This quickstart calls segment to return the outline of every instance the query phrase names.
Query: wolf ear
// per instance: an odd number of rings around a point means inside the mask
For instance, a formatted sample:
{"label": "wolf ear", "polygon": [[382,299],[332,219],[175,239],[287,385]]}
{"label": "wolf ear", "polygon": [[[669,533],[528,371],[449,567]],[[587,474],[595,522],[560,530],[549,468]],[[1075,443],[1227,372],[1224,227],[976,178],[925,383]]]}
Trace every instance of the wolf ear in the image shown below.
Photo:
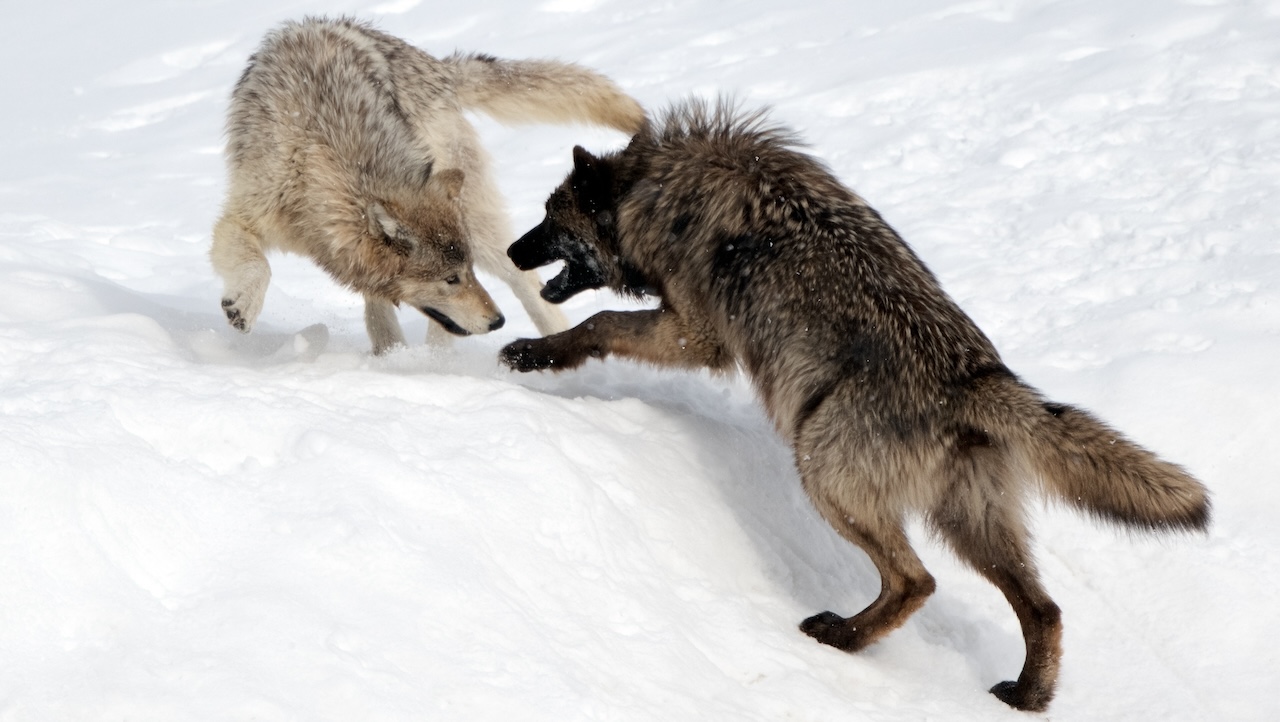
{"label": "wolf ear", "polygon": [[595,156],[580,146],[575,146],[573,152],[574,170],[571,176],[571,185],[574,197],[580,208],[593,217],[600,211],[611,208],[616,200],[612,198],[613,172],[610,161]]}
{"label": "wolf ear", "polygon": [[413,242],[410,238],[410,234],[402,233],[399,222],[392,216],[380,202],[374,200],[368,207],[366,213],[369,224],[369,231],[375,238],[386,244],[401,255],[409,255],[413,248]]}
{"label": "wolf ear", "polygon": [[431,182],[435,184],[446,197],[449,201],[455,201],[459,199],[461,195],[465,178],[465,173],[459,169],[447,169],[436,172],[432,177]]}
{"label": "wolf ear", "polygon": [[581,146],[574,146],[573,151],[574,169],[577,174],[584,179],[594,178],[599,163],[597,158]]}
{"label": "wolf ear", "polygon": [[369,224],[370,233],[376,237],[384,237],[395,238],[399,233],[399,224],[379,201],[373,201],[368,207],[366,214]]}

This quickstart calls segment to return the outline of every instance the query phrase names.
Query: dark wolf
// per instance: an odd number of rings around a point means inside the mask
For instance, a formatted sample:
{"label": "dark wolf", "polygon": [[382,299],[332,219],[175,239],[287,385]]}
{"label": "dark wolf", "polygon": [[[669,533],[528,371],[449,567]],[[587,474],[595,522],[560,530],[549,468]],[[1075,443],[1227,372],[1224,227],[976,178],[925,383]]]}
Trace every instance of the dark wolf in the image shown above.
{"label": "dark wolf", "polygon": [[958,556],[1002,591],[1020,621],[1027,653],[1018,679],[997,684],[990,691],[1016,709],[1044,710],[1054,695],[1061,652],[1061,611],[1038,581],[1023,510],[1034,487],[1098,519],[1145,531],[1206,530],[1211,515],[1206,489],[1182,469],[1159,459],[1079,408],[1048,401],[1006,367],[990,341],[942,289],[937,279],[883,218],[815,159],[796,150],[796,139],[758,113],[739,113],[722,103],[713,108],[696,101],[674,107],[620,151],[599,157],[575,147],[573,171],[547,201],[545,220],[510,247],[507,254],[522,269],[564,259],[567,265],[542,290],[546,299],[559,302],[584,289],[604,286],[625,294],[653,293],[662,299],[656,310],[598,313],[571,330],[540,339],[520,339],[501,350],[501,361],[519,371],[572,369],[588,359],[617,355],[661,365],[722,370],[745,368],[778,431],[791,443],[803,488],[821,514],[843,537],[865,550],[881,575],[881,593],[871,605],[849,618],[827,611],[803,620],[800,629],[818,641],[848,651],[859,651],[901,625],[933,592],[936,584],[910,545],[903,518],[918,513]]}
{"label": "dark wolf", "polygon": [[549,60],[504,60],[482,55],[456,54],[440,59],[365,24],[345,19],[309,19],[283,25],[265,38],[232,93],[227,126],[228,193],[224,211],[214,228],[211,261],[226,283],[221,306],[231,325],[248,333],[260,313],[270,277],[265,251],[276,248],[308,256],[339,282],[364,296],[366,326],[376,354],[405,342],[394,308],[402,302],[418,309],[453,334],[485,333],[502,325],[504,318],[475,277],[472,263],[508,282],[542,334],[563,330],[569,325],[561,312],[538,297],[539,277],[513,268],[503,253],[513,237],[487,156],[464,110],[480,110],[504,122],[582,122],[611,126],[632,135],[645,122],[642,108],[608,79],[580,66]]}

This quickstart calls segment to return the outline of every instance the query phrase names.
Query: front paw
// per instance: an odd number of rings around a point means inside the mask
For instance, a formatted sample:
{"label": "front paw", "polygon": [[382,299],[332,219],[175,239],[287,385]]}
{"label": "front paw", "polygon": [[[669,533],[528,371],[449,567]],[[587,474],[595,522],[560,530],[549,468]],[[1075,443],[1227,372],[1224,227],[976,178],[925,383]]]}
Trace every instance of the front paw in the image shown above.
{"label": "front paw", "polygon": [[235,303],[235,301],[229,298],[225,298],[221,300],[221,305],[230,325],[242,332],[246,333],[250,330],[249,326],[249,322],[240,308]]}
{"label": "front paw", "polygon": [[238,330],[244,333],[250,332],[261,310],[261,301],[256,301],[247,293],[237,293],[223,298],[220,303],[229,324]]}
{"label": "front paw", "polygon": [[500,361],[511,369],[521,372],[528,372],[548,369],[559,366],[560,358],[552,346],[543,339],[519,339],[506,345],[500,352]]}

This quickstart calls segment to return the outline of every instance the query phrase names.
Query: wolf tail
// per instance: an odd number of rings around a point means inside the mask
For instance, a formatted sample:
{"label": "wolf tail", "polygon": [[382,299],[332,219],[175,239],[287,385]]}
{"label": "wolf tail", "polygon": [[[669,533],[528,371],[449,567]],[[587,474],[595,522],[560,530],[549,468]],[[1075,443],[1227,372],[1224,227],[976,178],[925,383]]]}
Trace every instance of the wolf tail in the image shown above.
{"label": "wolf tail", "polygon": [[1046,492],[1069,506],[1102,521],[1148,531],[1205,531],[1210,523],[1211,505],[1205,486],[1180,467],[1163,460],[1120,434],[1086,411],[1072,406],[1044,402],[1037,392],[1012,378],[989,381],[973,400],[978,401],[977,415],[984,427],[1006,441],[1041,482]]}
{"label": "wolf tail", "polygon": [[1045,489],[1070,506],[1101,520],[1150,531],[1205,531],[1210,523],[1211,507],[1206,487],[1180,467],[1163,460],[1125,437],[1082,409],[1060,404],[1043,403],[1043,416],[1031,428],[1028,460],[1041,479]]}
{"label": "wolf tail", "polygon": [[455,69],[455,90],[462,107],[481,111],[504,123],[517,124],[538,122],[551,123],[588,123],[612,127],[630,135],[639,132],[646,120],[645,112],[638,102],[625,93],[605,76],[577,65],[551,60],[505,60],[477,54],[454,54],[444,60]]}

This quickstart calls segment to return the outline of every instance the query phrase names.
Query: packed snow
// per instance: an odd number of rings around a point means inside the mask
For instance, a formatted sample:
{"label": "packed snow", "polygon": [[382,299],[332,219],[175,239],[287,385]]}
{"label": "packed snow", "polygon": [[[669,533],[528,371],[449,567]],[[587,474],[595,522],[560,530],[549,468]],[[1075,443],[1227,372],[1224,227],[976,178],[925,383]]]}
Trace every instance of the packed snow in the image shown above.
{"label": "packed snow", "polygon": [[[498,348],[535,330],[505,286],[486,283],[510,319],[505,329],[438,348],[423,345],[426,319],[401,311],[413,346],[380,359],[369,356],[359,300],[302,259],[279,256],[259,327],[244,337],[226,325],[206,251],[224,187],[222,122],[229,92],[260,37],[282,19],[351,13],[440,55],[459,49],[512,57],[552,56],[598,68],[654,109],[678,98],[728,93],[797,129],[819,155],[903,234],[1021,375],[1056,400],[1084,405],[1209,485],[1217,514],[1210,534],[1155,538],[1104,528],[1058,508],[1035,509],[1039,562],[1066,622],[1061,686],[1047,718],[1066,720],[1268,720],[1280,717],[1278,459],[1280,334],[1280,1],[904,0],[895,3],[564,0],[513,2],[138,0],[127,3],[23,3],[1,27],[0,308],[0,720],[1026,720],[984,691],[1020,669],[1023,644],[1012,612],[997,591],[914,528],[939,592],[900,630],[856,656],[822,646],[797,631],[798,621],[823,609],[853,614],[879,592],[875,569],[817,517],[746,381],[606,360],[563,375],[514,375],[495,363]],[[626,138],[590,128],[507,128],[477,117],[518,230],[540,221],[543,200],[568,169],[574,142],[605,151]],[[629,304],[603,291],[567,303],[571,320]]]}

